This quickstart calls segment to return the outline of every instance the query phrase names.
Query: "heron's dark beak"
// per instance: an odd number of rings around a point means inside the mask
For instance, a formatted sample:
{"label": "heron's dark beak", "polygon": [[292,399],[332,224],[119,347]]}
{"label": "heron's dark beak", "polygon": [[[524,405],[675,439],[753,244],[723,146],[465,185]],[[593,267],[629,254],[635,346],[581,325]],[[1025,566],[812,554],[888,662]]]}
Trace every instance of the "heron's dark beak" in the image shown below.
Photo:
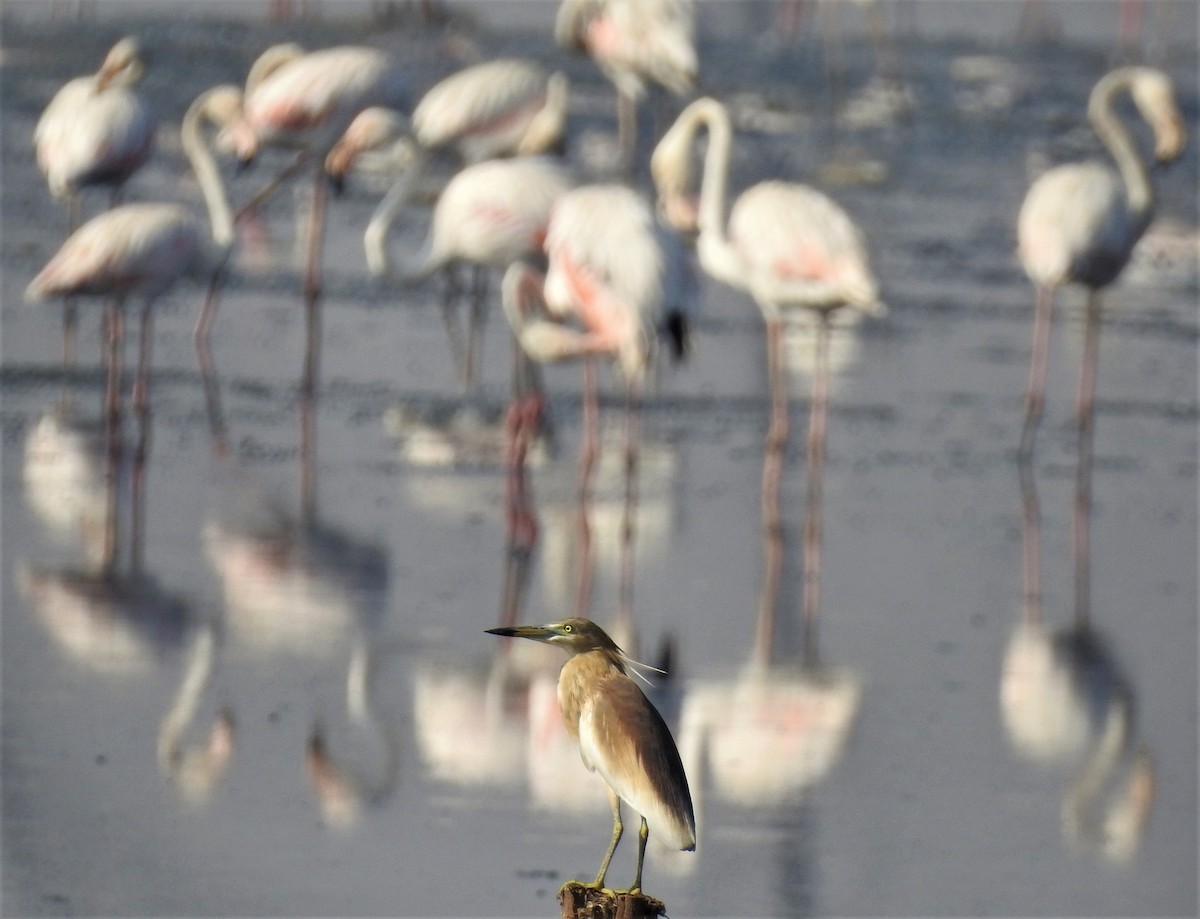
{"label": "heron's dark beak", "polygon": [[488,634],[492,634],[504,637],[517,637],[540,641],[545,641],[557,635],[555,631],[544,626],[519,626],[515,627],[502,627],[485,630]]}

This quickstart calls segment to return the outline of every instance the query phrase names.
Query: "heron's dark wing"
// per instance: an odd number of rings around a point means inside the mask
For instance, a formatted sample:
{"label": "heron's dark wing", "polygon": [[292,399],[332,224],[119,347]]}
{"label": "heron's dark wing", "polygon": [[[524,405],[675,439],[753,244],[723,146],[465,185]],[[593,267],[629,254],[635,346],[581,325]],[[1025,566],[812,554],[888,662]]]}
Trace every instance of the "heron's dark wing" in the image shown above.
{"label": "heron's dark wing", "polygon": [[646,818],[652,832],[678,849],[693,849],[695,844],[694,815],[685,772],[676,745],[662,717],[632,680],[626,675],[612,672],[600,682],[581,711],[579,725],[579,739],[581,754],[586,765],[600,774],[621,799]]}

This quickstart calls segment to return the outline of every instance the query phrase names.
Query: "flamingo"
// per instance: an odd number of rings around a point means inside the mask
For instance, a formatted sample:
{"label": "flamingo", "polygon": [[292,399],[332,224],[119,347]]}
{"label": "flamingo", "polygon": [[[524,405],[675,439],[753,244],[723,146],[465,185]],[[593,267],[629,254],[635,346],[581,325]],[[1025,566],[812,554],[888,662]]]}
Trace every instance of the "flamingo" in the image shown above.
{"label": "flamingo", "polygon": [[[486,282],[489,269],[504,269],[518,260],[531,258],[540,252],[554,204],[573,184],[569,172],[557,162],[536,156],[509,160],[492,160],[468,166],[448,182],[434,209],[428,237],[418,253],[393,260],[385,241],[390,227],[409,199],[417,176],[411,169],[404,173],[378,207],[367,228],[364,239],[368,264],[372,275],[413,281],[424,278],[443,268],[449,281],[441,307],[464,391],[470,393],[474,389],[481,344],[479,340],[486,314]],[[473,265],[475,273],[467,342],[463,345],[453,313],[457,291],[455,267],[461,264]]]}
{"label": "flamingo", "polygon": [[[632,506],[637,457],[637,401],[661,331],[669,337],[675,357],[683,356],[695,292],[694,279],[677,237],[657,225],[650,207],[637,193],[622,185],[589,185],[564,193],[553,207],[544,246],[550,267],[545,275],[524,262],[514,262],[506,271],[502,286],[502,304],[524,355],[540,363],[582,357],[584,433],[580,457],[581,528],[585,531],[577,611],[586,610],[590,588],[586,510],[591,475],[598,452],[598,407],[595,356],[604,355],[615,361],[627,387],[625,462],[628,506]],[[583,330],[569,328],[564,321],[574,317]]]}
{"label": "flamingo", "polygon": [[1023,268],[1037,289],[1030,367],[1020,454],[1031,454],[1043,407],[1050,327],[1055,291],[1064,284],[1073,283],[1087,287],[1085,349],[1079,380],[1077,411],[1081,438],[1091,435],[1100,312],[1100,289],[1115,281],[1129,259],[1134,247],[1154,217],[1155,187],[1130,135],[1113,111],[1114,100],[1122,93],[1129,93],[1143,118],[1153,127],[1155,158],[1162,164],[1178,159],[1185,145],[1186,133],[1169,78],[1159,70],[1143,67],[1128,67],[1111,71],[1094,86],[1088,104],[1089,119],[1119,168],[1115,171],[1107,164],[1095,161],[1058,166],[1039,177],[1029,189],[1018,216],[1019,255]]}
{"label": "flamingo", "polygon": [[[525,59],[507,58],[470,66],[451,75],[426,92],[412,113],[411,134],[418,148],[403,177],[380,206],[366,234],[368,262],[374,275],[388,273],[384,242],[388,226],[408,200],[422,168],[425,152],[452,148],[467,164],[477,164],[495,157],[533,155],[553,150],[561,145],[569,89],[566,77]],[[503,268],[530,248],[529,235],[544,229],[550,203],[566,186],[565,173],[549,164],[533,167],[500,168],[473,174],[446,190],[433,223],[443,253],[427,250],[432,259],[425,268],[411,263],[403,273],[415,281],[444,266],[448,283],[443,309],[465,391],[472,390],[489,266]],[[356,157],[404,134],[408,128],[398,114],[378,107],[365,110],[354,120],[326,159],[326,170],[337,188]],[[453,316],[459,292],[455,261],[474,264],[472,303],[465,350]],[[486,189],[487,181],[511,181],[518,183],[512,188]],[[462,244],[448,240],[450,234],[458,234]],[[473,230],[479,234],[473,241],[466,238]]]}
{"label": "flamingo", "polygon": [[[305,361],[306,386],[315,382],[319,317],[320,271],[326,192],[320,164],[360,111],[376,104],[403,109],[407,102],[407,80],[386,54],[373,48],[342,46],[301,54],[296,46],[284,45],[268,50],[279,54],[275,60],[257,60],[243,101],[242,114],[227,130],[241,163],[249,163],[264,146],[297,149],[317,163],[309,221],[304,288],[307,308],[308,343]],[[197,332],[206,338],[208,324]]]}
{"label": "flamingo", "polygon": [[679,95],[687,93],[694,87],[698,66],[694,37],[694,10],[692,0],[563,0],[556,17],[555,36],[559,45],[587,53],[617,89],[618,144],[626,166],[633,162],[636,143],[636,106],[651,83],[656,83]]}
{"label": "flamingo", "polygon": [[231,251],[234,239],[233,218],[215,163],[201,131],[207,121],[222,126],[237,116],[242,93],[234,86],[218,86],[202,94],[191,104],[182,122],[181,135],[184,150],[199,182],[208,211],[210,226],[206,226],[185,206],[169,203],[142,203],[118,206],[92,219],[72,234],[26,288],[26,300],[37,303],[49,297],[80,295],[116,299],[109,309],[109,369],[108,414],[119,413],[118,396],[125,299],[140,296],[142,303],[139,362],[134,394],[134,407],[143,417],[148,411],[148,380],[151,306],[184,276],[215,278]]}
{"label": "flamingo", "polygon": [[365,109],[354,119],[326,157],[326,173],[339,189],[352,163],[360,155],[410,133],[418,148],[411,170],[418,171],[422,152],[449,149],[456,151],[464,162],[471,164],[498,157],[534,155],[554,151],[562,144],[569,85],[562,73],[549,74],[539,64],[523,59],[501,59],[468,67],[442,80],[426,93],[414,109],[410,124],[398,113],[379,106]]}
{"label": "flamingo", "polygon": [[144,69],[137,40],[127,36],[112,47],[96,74],[75,78],[62,87],[47,106],[35,127],[34,138],[37,162],[55,198],[69,200],[69,233],[77,228],[79,220],[79,193],[88,186],[110,185],[113,204],[118,200],[122,185],[147,161],[153,146],[154,120],[147,105],[129,87],[137,81]]}
{"label": "flamingo", "polygon": [[[137,38],[124,37],[111,48],[97,73],[69,80],[55,95],[39,119],[34,134],[36,160],[54,198],[68,200],[68,236],[78,228],[81,218],[81,193],[86,187],[110,186],[110,206],[117,204],[124,184],[148,159],[152,151],[155,122],[145,102],[129,88],[141,75],[143,67]],[[71,365],[74,361],[76,316],[73,304],[68,302],[63,314],[64,364]]]}
{"label": "flamingo", "polygon": [[419,145],[427,151],[452,146],[468,164],[500,156],[525,155],[547,152],[559,144],[564,131],[569,85],[563,73],[549,73],[537,63],[525,59],[505,58],[470,66],[445,78],[426,93],[412,112],[413,135]]}
{"label": "flamingo", "polygon": [[[816,312],[815,365],[807,442],[808,480],[804,546],[805,572],[804,605],[806,623],[815,623],[819,606],[819,574],[821,551],[821,493],[826,431],[830,314],[845,306],[876,316],[884,314],[862,234],[846,213],[828,197],[806,185],[765,180],[743,192],[734,205],[726,228],[725,199],[732,134],[728,112],[719,101],[703,97],[686,108],[655,149],[650,165],[665,216],[680,228],[699,228],[697,247],[700,264],[716,279],[749,293],[759,305],[766,323],[769,382],[773,407],[767,438],[767,456],[781,457],[788,431],[788,398],[782,349],[784,317],[801,307]],[[690,175],[690,154],[700,127],[708,131],[698,213],[685,197]],[[764,504],[777,487],[777,462],[764,470]],[[765,515],[769,527],[779,526],[777,517]]]}
{"label": "flamingo", "polygon": [[1182,153],[1186,134],[1169,78],[1158,70],[1133,66],[1110,72],[1097,83],[1090,95],[1088,110],[1092,125],[1115,159],[1119,172],[1098,161],[1061,165],[1045,173],[1030,187],[1018,216],[1019,257],[1037,292],[1024,420],[1018,456],[1024,468],[1030,461],[1044,404],[1050,332],[1055,291],[1066,282],[1087,287],[1083,355],[1077,388],[1076,407],[1079,450],[1072,530],[1072,548],[1076,561],[1077,608],[1087,607],[1090,505],[1095,393],[1101,309],[1100,290],[1119,277],[1134,247],[1154,217],[1155,199],[1153,184],[1129,134],[1112,111],[1117,94],[1128,91],[1140,113],[1153,128],[1156,158],[1161,164],[1173,161]]}

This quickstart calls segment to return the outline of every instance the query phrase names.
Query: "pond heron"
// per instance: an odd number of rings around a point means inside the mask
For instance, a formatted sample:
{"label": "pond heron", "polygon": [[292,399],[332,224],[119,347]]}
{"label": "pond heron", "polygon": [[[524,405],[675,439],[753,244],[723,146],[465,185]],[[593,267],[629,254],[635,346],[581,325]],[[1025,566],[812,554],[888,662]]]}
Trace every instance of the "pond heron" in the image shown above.
{"label": "pond heron", "polygon": [[637,868],[631,892],[640,892],[645,847],[652,824],[655,833],[680,850],[690,851],[695,849],[695,820],[689,788],[680,755],[665,722],[625,669],[628,660],[615,642],[596,624],[584,618],[572,618],[546,625],[488,629],[490,634],[531,639],[563,647],[571,656],[558,676],[558,698],[568,733],[578,745],[584,764],[605,779],[613,814],[613,836],[592,887],[602,888],[611,859],[623,831],[620,809],[622,799],[641,815]]}

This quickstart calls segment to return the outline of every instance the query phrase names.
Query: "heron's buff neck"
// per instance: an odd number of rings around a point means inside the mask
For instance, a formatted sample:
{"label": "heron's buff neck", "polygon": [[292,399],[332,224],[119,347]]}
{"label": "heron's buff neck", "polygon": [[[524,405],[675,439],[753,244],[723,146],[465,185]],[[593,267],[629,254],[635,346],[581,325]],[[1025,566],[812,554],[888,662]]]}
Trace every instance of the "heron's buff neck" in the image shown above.
{"label": "heron's buff neck", "polygon": [[574,654],[561,669],[558,684],[558,700],[567,730],[573,741],[579,742],[579,721],[588,687],[597,685],[608,674],[625,674],[626,670],[620,655],[608,649],[599,648]]}

